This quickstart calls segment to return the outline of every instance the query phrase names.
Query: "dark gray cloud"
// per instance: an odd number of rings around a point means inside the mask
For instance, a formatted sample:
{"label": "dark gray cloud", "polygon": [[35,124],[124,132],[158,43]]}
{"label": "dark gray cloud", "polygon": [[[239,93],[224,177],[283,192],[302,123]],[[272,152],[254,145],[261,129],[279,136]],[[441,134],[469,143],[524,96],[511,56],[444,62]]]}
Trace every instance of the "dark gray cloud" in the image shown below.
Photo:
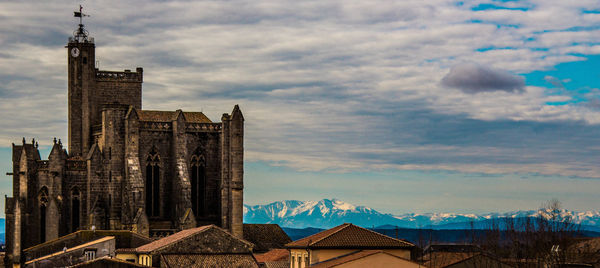
{"label": "dark gray cloud", "polygon": [[481,65],[473,63],[464,63],[452,67],[448,74],[442,79],[442,83],[444,86],[456,88],[462,90],[463,92],[473,94],[481,92],[497,91],[516,92],[522,92],[525,85],[525,81],[523,77],[515,75],[503,70],[494,69]]}

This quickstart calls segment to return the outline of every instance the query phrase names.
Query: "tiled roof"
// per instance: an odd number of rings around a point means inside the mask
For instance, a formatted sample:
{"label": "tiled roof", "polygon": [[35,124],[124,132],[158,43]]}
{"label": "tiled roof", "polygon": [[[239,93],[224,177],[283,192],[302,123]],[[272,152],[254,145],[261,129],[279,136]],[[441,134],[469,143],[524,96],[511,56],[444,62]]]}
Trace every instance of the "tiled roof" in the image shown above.
{"label": "tiled roof", "polygon": [[435,253],[426,254],[422,259],[424,263],[424,266],[432,268],[439,268],[448,266],[462,261],[470,258],[480,253],[464,252],[433,252]]}
{"label": "tiled roof", "polygon": [[289,260],[285,260],[287,261],[280,261],[268,262],[264,263],[262,267],[267,268],[290,268],[290,265]]}
{"label": "tiled roof", "polygon": [[254,244],[255,246],[253,249],[254,252],[266,252],[272,249],[284,248],[285,244],[289,243],[292,241],[279,225],[275,224],[243,224],[243,233],[244,239]]}
{"label": "tiled roof", "polygon": [[291,248],[369,248],[373,249],[380,248],[410,248],[415,246],[411,243],[393,238],[349,223],[345,223],[341,225],[302,239],[286,244],[286,247]]}
{"label": "tiled roof", "polygon": [[[175,117],[177,113],[176,111],[167,111],[145,110],[136,110],[140,121],[165,122],[169,122],[177,119]],[[201,112],[183,112],[184,117],[186,122],[197,123],[212,123],[212,121]]]}
{"label": "tiled roof", "polygon": [[159,249],[192,235],[197,233],[202,232],[214,226],[215,225],[208,225],[184,230],[178,232],[174,234],[152,242],[136,248],[136,252],[151,252]]}
{"label": "tiled roof", "polygon": [[590,238],[574,244],[567,248],[567,261],[569,262],[586,263],[591,264],[600,263],[600,236],[595,238]]}
{"label": "tiled roof", "polygon": [[418,266],[418,264],[386,252],[382,250],[361,250],[345,255],[318,263],[309,267],[321,268],[334,267],[339,265],[357,260],[363,258],[373,255],[380,254],[385,254],[396,258],[400,261],[405,261],[414,264],[414,266]]}
{"label": "tiled roof", "polygon": [[432,244],[427,246],[424,250],[425,253],[438,252],[481,252],[482,250],[478,246],[471,244]]}
{"label": "tiled roof", "polygon": [[181,267],[185,268],[198,267],[240,267],[257,268],[259,267],[255,260],[251,254],[163,254],[161,257],[161,267],[165,267],[170,268],[177,268]]}
{"label": "tiled roof", "polygon": [[115,250],[117,254],[118,253],[135,253],[136,251],[136,249],[134,248],[120,248]]}
{"label": "tiled roof", "polygon": [[23,250],[26,260],[30,260],[54,253],[62,250],[65,246],[69,248],[73,247],[95,240],[108,236],[114,236],[116,241],[115,248],[129,248],[138,247],[153,241],[150,238],[131,231],[121,230],[80,230],[75,232],[31,247]]}
{"label": "tiled roof", "polygon": [[69,253],[76,250],[87,247],[104,242],[109,240],[113,240],[116,238],[112,236],[107,236],[105,237],[86,243],[70,248],[65,249],[67,250],[63,250],[35,259],[26,262],[26,264],[37,262],[64,254]]}
{"label": "tiled roof", "polygon": [[187,122],[202,123],[212,123],[212,121],[205,115],[201,112],[183,112],[185,118]]}
{"label": "tiled roof", "polygon": [[289,250],[285,249],[273,249],[273,250],[260,254],[254,254],[255,258],[256,258],[257,262],[262,263],[266,262],[281,261],[283,260],[288,261],[290,255]]}

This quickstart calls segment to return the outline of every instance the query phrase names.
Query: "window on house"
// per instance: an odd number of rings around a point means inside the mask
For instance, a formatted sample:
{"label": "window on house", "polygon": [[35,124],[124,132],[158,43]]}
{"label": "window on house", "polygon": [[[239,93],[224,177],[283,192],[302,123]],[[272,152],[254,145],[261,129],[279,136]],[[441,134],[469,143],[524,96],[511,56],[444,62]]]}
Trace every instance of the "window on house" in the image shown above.
{"label": "window on house", "polygon": [[302,266],[302,256],[300,255],[297,256],[298,266],[296,267],[301,268]]}
{"label": "window on house", "polygon": [[294,268],[296,263],[295,262],[295,255],[292,255],[291,258],[291,268]]}
{"label": "window on house", "polygon": [[84,252],[85,257],[86,261],[92,260],[95,259],[96,253],[96,249],[85,249]]}
{"label": "window on house", "polygon": [[146,181],[145,185],[146,195],[146,212],[148,216],[159,216],[159,187],[160,169],[159,165],[160,163],[160,159],[158,154],[154,148],[153,148],[149,154],[148,153],[146,168]]}
{"label": "window on house", "polygon": [[203,216],[205,213],[205,191],[206,187],[205,172],[205,163],[204,159],[199,152],[199,150],[196,150],[191,159],[190,168],[191,166],[191,192],[192,208],[194,215],[199,216]]}
{"label": "window on house", "polygon": [[305,263],[305,267],[309,267],[309,259],[308,255],[304,255]]}

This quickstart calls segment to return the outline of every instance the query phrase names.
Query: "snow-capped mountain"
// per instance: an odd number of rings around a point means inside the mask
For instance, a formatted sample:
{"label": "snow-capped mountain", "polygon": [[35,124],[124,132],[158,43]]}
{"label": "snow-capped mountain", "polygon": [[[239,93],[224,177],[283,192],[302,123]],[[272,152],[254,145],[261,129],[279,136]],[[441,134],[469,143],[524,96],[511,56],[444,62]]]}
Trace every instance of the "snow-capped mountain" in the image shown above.
{"label": "snow-capped mountain", "polygon": [[307,227],[328,228],[339,225],[346,222],[351,222],[358,225],[372,227],[372,224],[379,223],[395,223],[401,221],[388,214],[382,214],[370,208],[362,206],[357,206],[335,199],[325,199],[318,201],[303,201],[289,200],[276,202],[266,205],[260,205],[252,206],[244,205],[244,222],[249,223],[276,223],[283,227],[303,228]]}
{"label": "snow-capped mountain", "polygon": [[[325,199],[318,201],[302,201],[290,200],[274,202],[266,205],[244,206],[244,223],[276,223],[283,227],[302,228],[310,227],[323,228],[330,228],[346,222],[350,222],[360,226],[369,227],[376,227],[386,225],[408,228],[460,229],[470,228],[471,222],[480,224],[475,227],[480,227],[487,221],[501,217],[523,218],[528,217],[535,217],[549,212],[541,211],[519,211],[506,213],[469,214],[447,213],[425,213],[421,214],[411,213],[395,216],[391,214],[381,213],[373,209],[363,206],[358,206],[336,199]],[[563,210],[560,213],[562,217],[570,216],[574,222],[595,230],[600,230],[600,211],[578,212]]]}

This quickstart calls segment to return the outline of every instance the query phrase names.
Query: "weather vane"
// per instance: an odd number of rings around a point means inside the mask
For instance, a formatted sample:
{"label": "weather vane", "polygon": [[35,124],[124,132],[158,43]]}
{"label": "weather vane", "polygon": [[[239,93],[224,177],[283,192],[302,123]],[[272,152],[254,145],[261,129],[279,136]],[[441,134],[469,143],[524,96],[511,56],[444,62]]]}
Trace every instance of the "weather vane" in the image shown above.
{"label": "weather vane", "polygon": [[77,41],[87,41],[88,32],[84,29],[83,20],[82,22],[83,17],[89,17],[90,15],[85,14],[82,12],[83,8],[80,4],[79,7],[79,12],[75,11],[74,12],[74,17],[78,17],[79,19],[79,28],[74,32],[74,36]]}

